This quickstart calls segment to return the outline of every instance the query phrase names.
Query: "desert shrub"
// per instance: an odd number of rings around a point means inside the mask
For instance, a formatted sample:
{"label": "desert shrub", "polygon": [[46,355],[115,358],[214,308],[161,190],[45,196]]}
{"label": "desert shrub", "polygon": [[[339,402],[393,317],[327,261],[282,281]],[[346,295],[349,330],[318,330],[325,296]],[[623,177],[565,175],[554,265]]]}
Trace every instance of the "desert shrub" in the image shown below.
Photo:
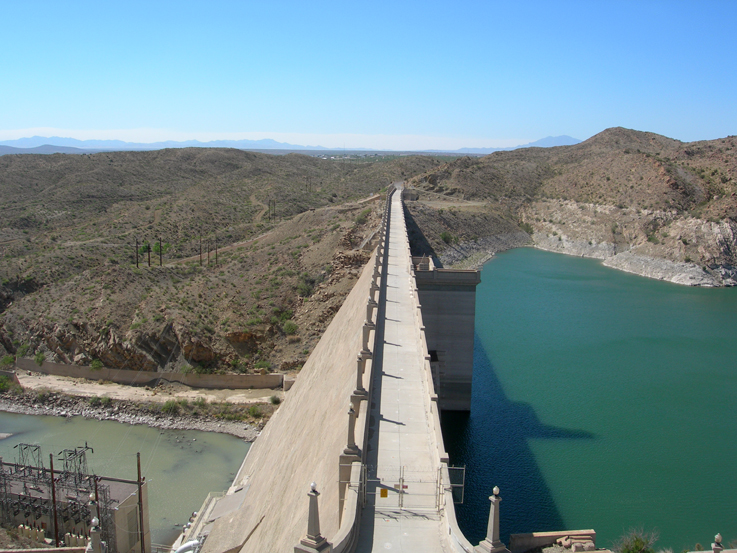
{"label": "desert shrub", "polygon": [[269,361],[265,360],[258,360],[260,361],[256,362],[255,367],[257,369],[270,369],[270,365]]}
{"label": "desert shrub", "polygon": [[450,244],[453,240],[453,236],[450,232],[446,231],[442,231],[440,235],[441,240],[447,244]]}
{"label": "desert shrub", "polygon": [[15,360],[14,356],[10,355],[7,355],[0,359],[0,367],[5,367],[13,364]]}
{"label": "desert shrub", "polygon": [[179,403],[175,400],[167,400],[161,408],[162,412],[169,415],[175,415],[179,413],[180,407]]}
{"label": "desert shrub", "polygon": [[355,221],[358,225],[362,225],[366,223],[368,218],[368,216],[371,212],[371,208],[367,208],[360,212]]}
{"label": "desert shrub", "polygon": [[258,405],[253,405],[248,408],[248,412],[250,416],[256,418],[261,416],[261,414],[260,409]]}
{"label": "desert shrub", "polygon": [[89,367],[93,370],[99,370],[103,368],[103,363],[98,359],[93,359]]}
{"label": "desert shrub", "polygon": [[270,398],[270,403],[274,405],[278,405],[281,403],[281,399],[277,396],[276,395],[272,395]]}
{"label": "desert shrub", "polygon": [[4,393],[10,389],[12,383],[10,379],[6,376],[0,376],[0,393]]}
{"label": "desert shrub", "polygon": [[631,529],[617,540],[613,545],[612,550],[618,553],[655,553],[654,546],[659,536],[656,531],[646,532],[641,528],[639,529]]}
{"label": "desert shrub", "polygon": [[97,396],[94,396],[89,398],[88,402],[90,406],[94,407],[98,407],[101,403],[101,398]]}
{"label": "desert shrub", "polygon": [[27,354],[30,349],[30,345],[26,344],[22,344],[24,345],[19,346],[17,350],[17,356],[19,357],[23,357]]}
{"label": "desert shrub", "polygon": [[308,297],[313,293],[315,285],[319,283],[322,279],[321,277],[316,278],[312,277],[306,272],[300,275],[300,280],[297,285],[296,288],[298,295],[302,297]]}
{"label": "desert shrub", "polygon": [[289,320],[287,321],[286,321],[283,327],[284,333],[287,335],[292,335],[296,333],[298,329],[298,327],[293,321]]}
{"label": "desert shrub", "polygon": [[109,407],[112,403],[112,399],[109,397],[105,396],[100,398],[100,402],[103,407]]}
{"label": "desert shrub", "polygon": [[41,352],[40,352],[35,355],[34,360],[35,361],[37,365],[42,366],[46,358],[45,354]]}
{"label": "desert shrub", "polygon": [[530,223],[524,222],[523,222],[519,225],[522,230],[528,234],[533,234],[534,230]]}
{"label": "desert shrub", "polygon": [[192,366],[192,370],[197,374],[211,374],[214,370],[210,367],[206,367],[200,364],[196,364]]}

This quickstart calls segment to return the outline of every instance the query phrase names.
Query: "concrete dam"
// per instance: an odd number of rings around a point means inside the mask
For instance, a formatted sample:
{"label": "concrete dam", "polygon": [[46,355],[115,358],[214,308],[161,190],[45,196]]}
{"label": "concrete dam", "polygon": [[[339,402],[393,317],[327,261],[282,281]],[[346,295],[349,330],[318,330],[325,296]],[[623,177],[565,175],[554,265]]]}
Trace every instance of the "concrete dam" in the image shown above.
{"label": "concrete dam", "polygon": [[[480,282],[479,272],[437,269],[429,258],[411,258],[404,216],[401,184],[389,190],[373,256],[300,373],[285,400],[251,448],[226,494],[210,494],[180,542],[179,550],[212,553],[421,551],[426,552],[500,552],[508,550],[499,540],[499,490],[492,491],[487,538],[474,547],[456,525],[453,489],[463,484],[449,463],[440,428],[440,410],[470,410],[476,285]],[[571,533],[521,535],[516,538],[519,552]],[[587,530],[582,542],[593,545],[594,533]]]}

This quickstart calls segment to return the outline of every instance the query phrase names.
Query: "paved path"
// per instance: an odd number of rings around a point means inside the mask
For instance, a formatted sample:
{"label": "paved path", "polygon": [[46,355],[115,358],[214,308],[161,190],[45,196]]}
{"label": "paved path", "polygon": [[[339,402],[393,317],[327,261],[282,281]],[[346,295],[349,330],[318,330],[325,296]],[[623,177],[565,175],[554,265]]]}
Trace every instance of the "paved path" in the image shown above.
{"label": "paved path", "polygon": [[[415,301],[410,292],[409,251],[404,231],[405,222],[398,190],[392,199],[387,266],[387,282],[378,316],[384,322],[377,325],[376,367],[369,427],[367,504],[362,514],[357,553],[376,551],[414,551],[426,553],[450,551],[442,545],[446,540],[441,517],[436,506],[439,457],[432,438],[433,430],[428,416],[430,400],[424,382],[423,365],[425,352],[421,352],[414,315]],[[404,494],[398,493],[403,476]]]}

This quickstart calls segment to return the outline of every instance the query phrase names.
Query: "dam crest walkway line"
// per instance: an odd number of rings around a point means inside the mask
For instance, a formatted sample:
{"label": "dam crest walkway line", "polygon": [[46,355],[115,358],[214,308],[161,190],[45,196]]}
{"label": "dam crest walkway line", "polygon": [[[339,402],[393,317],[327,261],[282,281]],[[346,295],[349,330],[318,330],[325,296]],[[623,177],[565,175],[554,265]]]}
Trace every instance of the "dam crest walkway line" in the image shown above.
{"label": "dam crest walkway line", "polygon": [[419,312],[400,190],[391,197],[391,203],[385,278],[377,321],[370,417],[364,481],[366,500],[362,511],[356,553],[366,553],[377,551],[420,551],[428,553],[454,551],[448,542],[447,524],[444,518],[444,500],[440,453],[444,448],[437,442],[432,413],[432,378],[425,368],[427,352],[418,327]]}

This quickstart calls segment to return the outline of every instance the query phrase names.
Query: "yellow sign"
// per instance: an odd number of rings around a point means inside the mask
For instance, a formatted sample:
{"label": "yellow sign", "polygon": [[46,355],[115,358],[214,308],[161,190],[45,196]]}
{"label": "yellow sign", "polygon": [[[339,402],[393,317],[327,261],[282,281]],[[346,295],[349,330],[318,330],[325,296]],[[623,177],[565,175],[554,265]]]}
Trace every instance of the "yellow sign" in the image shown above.
{"label": "yellow sign", "polygon": [[384,498],[388,497],[388,491],[386,488],[382,488],[380,491],[380,497]]}

